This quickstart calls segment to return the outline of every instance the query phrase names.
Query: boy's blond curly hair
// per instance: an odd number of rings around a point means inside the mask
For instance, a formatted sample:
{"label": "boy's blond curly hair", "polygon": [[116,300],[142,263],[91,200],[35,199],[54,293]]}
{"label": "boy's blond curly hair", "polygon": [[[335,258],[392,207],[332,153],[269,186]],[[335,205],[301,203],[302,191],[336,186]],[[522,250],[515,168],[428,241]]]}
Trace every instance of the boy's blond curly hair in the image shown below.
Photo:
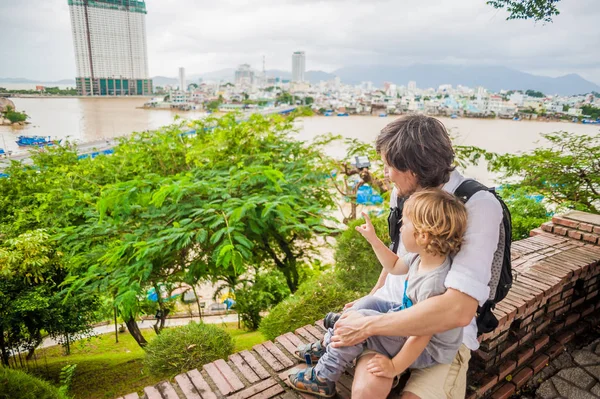
{"label": "boy's blond curly hair", "polygon": [[[417,244],[425,249],[428,254],[446,256],[457,253],[460,249],[467,224],[467,213],[464,204],[455,196],[440,189],[427,189],[413,194],[405,203],[403,213],[413,222]],[[418,236],[422,233],[428,234],[427,242],[422,242]]]}

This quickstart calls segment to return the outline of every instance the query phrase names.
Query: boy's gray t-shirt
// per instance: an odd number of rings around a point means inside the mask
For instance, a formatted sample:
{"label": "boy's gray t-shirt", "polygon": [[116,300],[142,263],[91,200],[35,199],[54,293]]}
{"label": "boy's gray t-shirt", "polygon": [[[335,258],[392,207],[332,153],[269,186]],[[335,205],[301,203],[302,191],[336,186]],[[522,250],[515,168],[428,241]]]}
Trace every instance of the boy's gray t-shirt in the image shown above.
{"label": "boy's gray t-shirt", "polygon": [[[447,291],[444,283],[451,266],[451,261],[448,256],[444,263],[433,271],[422,273],[417,272],[420,261],[418,254],[410,253],[404,256],[405,263],[410,267],[407,275],[408,283],[406,293],[413,303],[413,305],[433,296],[441,295]],[[434,334],[425,349],[434,360],[441,364],[449,364],[453,361],[462,342],[463,334],[463,328],[456,328],[445,332]]]}

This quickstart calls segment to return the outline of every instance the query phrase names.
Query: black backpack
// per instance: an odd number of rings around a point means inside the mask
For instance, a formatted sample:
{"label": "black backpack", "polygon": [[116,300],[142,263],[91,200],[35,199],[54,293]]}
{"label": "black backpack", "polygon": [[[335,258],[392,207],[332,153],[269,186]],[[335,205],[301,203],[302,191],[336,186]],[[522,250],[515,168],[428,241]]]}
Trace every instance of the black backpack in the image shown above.
{"label": "black backpack", "polygon": [[[506,297],[512,285],[511,246],[512,225],[510,212],[505,204],[494,188],[489,188],[474,180],[469,179],[460,184],[454,194],[466,203],[474,194],[480,191],[487,191],[491,193],[498,199],[503,211],[503,217],[498,246],[492,262],[492,276],[489,283],[490,291],[490,296],[483,306],[478,307],[476,320],[478,329],[478,335],[493,331],[498,325],[498,321],[492,311],[497,303]],[[391,240],[390,249],[396,253],[400,242],[400,228],[402,224],[402,211],[406,198],[398,197],[396,207],[391,208],[388,218],[388,227]]]}

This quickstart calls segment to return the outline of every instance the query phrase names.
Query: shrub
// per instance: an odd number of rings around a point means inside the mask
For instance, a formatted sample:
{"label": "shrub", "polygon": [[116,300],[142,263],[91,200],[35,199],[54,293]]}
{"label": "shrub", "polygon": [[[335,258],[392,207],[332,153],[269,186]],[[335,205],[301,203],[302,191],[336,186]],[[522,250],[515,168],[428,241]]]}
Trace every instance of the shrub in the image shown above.
{"label": "shrub", "polygon": [[60,392],[58,388],[45,381],[21,371],[15,370],[0,366],[0,399],[67,399],[67,396]]}
{"label": "shrub", "polygon": [[4,115],[11,123],[20,122],[26,121],[25,120],[29,117],[24,113],[18,112],[12,109],[12,107],[7,107],[7,109]]}
{"label": "shrub", "polygon": [[500,193],[511,213],[512,225],[512,240],[514,241],[526,238],[530,236],[530,231],[538,227],[543,223],[547,221],[550,217],[547,210],[544,205],[533,197],[523,188],[518,188],[506,187],[501,190]]}
{"label": "shrub", "polygon": [[[375,285],[381,272],[382,267],[373,251],[371,246],[361,234],[356,231],[355,227],[364,223],[363,219],[350,222],[347,230],[343,232],[338,239],[335,254],[335,268],[338,278],[345,288],[352,291],[358,291],[364,294],[368,293]],[[376,230],[378,237],[387,243],[389,239],[387,215],[371,219]]]}
{"label": "shrub", "polygon": [[244,287],[243,289],[236,291],[236,309],[245,328],[254,331],[258,328],[262,318],[260,313],[279,303],[290,295],[290,291],[287,285],[284,275],[279,270],[274,270],[267,273],[257,275],[253,285]]}
{"label": "shrub", "polygon": [[215,326],[207,324],[192,323],[185,326],[165,330],[146,346],[146,356],[144,362],[146,367],[151,373],[159,376],[167,374],[175,374],[193,369],[218,359],[225,358],[234,351],[234,343],[229,333]]}
{"label": "shrub", "polygon": [[360,293],[348,290],[339,280],[335,273],[325,272],[300,285],[296,293],[273,308],[260,324],[260,330],[270,341],[280,335],[321,319],[330,311],[340,311],[345,304],[360,297]]}

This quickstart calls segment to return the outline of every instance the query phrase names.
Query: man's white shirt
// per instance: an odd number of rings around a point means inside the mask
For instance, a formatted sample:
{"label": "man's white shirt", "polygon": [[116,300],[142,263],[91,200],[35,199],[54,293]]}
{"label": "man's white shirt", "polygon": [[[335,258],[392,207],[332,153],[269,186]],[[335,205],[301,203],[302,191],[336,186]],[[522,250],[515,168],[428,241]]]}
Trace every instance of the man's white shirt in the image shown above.
{"label": "man's white shirt", "polygon": [[[494,254],[497,248],[503,214],[501,206],[493,194],[486,191],[479,191],[465,203],[468,217],[467,227],[461,249],[453,258],[453,263],[445,281],[445,286],[462,292],[477,300],[481,307],[490,296],[490,290],[488,286],[491,276],[491,267]],[[403,296],[405,275],[400,276],[388,274],[384,285],[373,295],[387,301],[401,302]],[[463,343],[471,350],[478,349],[476,321],[474,317],[469,326],[464,328]],[[450,179],[442,188],[452,194],[465,179],[456,169],[450,174]],[[395,188],[391,196],[390,207],[396,206],[397,195]],[[407,253],[401,241],[397,252],[400,257]]]}

